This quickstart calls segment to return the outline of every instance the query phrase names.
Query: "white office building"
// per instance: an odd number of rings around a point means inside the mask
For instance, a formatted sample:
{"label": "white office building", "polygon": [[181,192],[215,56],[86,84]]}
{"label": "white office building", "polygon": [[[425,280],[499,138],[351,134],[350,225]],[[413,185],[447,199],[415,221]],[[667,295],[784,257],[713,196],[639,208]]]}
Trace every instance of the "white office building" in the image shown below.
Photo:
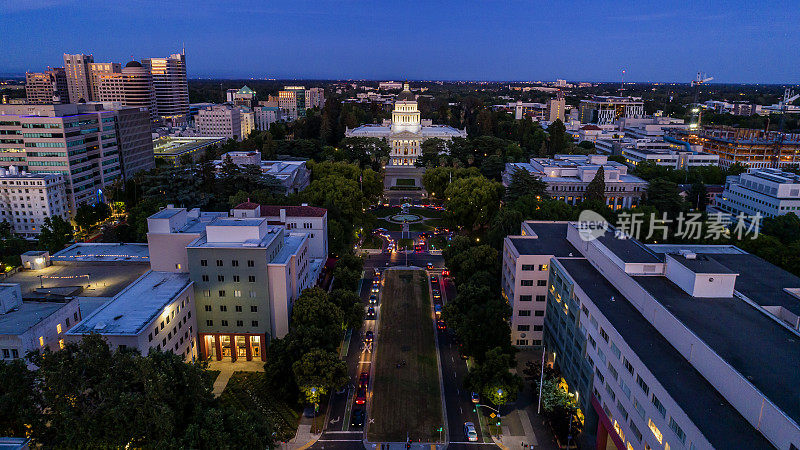
{"label": "white office building", "polygon": [[241,113],[239,108],[231,105],[222,104],[224,105],[215,105],[201,109],[198,112],[194,117],[195,127],[198,135],[205,137],[222,137],[230,139],[241,140],[242,136]]}
{"label": "white office building", "polygon": [[198,355],[196,336],[197,328],[193,285],[188,274],[180,273],[148,271],[102,306],[92,312],[66,334],[67,341],[77,342],[87,335],[98,334],[103,337],[112,349],[135,349],[146,356],[151,350],[160,350],[172,352],[183,357],[187,360],[195,360]]}
{"label": "white office building", "polygon": [[608,160],[606,155],[592,155],[555,155],[555,158],[532,158],[529,163],[507,163],[502,176],[504,186],[511,184],[512,175],[516,170],[523,169],[540,178],[547,186],[547,193],[553,198],[574,205],[583,201],[586,188],[594,178],[601,166],[604,172],[606,204],[613,209],[630,208],[638,204],[647,187],[647,181],[627,173],[628,167],[624,164]]}
{"label": "white office building", "polygon": [[231,216],[240,218],[249,217],[265,217],[271,225],[283,225],[289,230],[301,231],[309,235],[309,245],[311,258],[328,259],[328,231],[327,210],[323,208],[313,207],[305,205],[297,206],[286,206],[264,205],[250,202],[246,202],[236,206],[231,212]]}
{"label": "white office building", "polygon": [[221,159],[213,162],[217,170],[221,168],[223,163],[226,159],[230,158],[233,163],[239,166],[254,165],[260,167],[262,173],[268,175],[275,177],[281,184],[286,195],[294,194],[302,191],[310,184],[310,171],[307,167],[305,160],[294,161],[284,160],[262,160],[260,151],[234,151],[222,155]]}
{"label": "white office building", "polygon": [[61,173],[28,173],[18,171],[14,165],[6,169],[0,167],[0,221],[5,221],[9,223],[13,232],[22,237],[36,237],[40,232],[46,218],[58,216],[69,223],[70,211],[65,178]]}
{"label": "white office building", "polygon": [[576,224],[568,224],[565,240],[580,252],[572,256],[551,258],[544,335],[547,359],[559,369],[569,392],[576,397],[584,417],[583,437],[591,447],[622,449],[796,448],[800,443],[800,385],[796,369],[800,362],[800,278],[730,245],[643,245],[634,239],[619,239],[610,227],[594,239],[585,239]]}
{"label": "white office building", "polygon": [[759,214],[763,217],[774,217],[790,213],[800,216],[800,175],[771,168],[765,169],[756,169],[740,175],[727,177],[724,190],[716,205],[719,210],[736,216],[742,213],[748,216]]}

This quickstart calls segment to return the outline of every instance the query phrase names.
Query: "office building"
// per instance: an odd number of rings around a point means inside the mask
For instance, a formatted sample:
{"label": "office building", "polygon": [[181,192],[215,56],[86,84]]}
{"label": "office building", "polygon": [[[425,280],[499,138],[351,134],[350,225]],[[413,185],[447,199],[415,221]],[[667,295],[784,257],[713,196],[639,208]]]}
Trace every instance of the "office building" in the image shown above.
{"label": "office building", "polygon": [[328,231],[327,210],[323,208],[313,207],[306,205],[292,206],[261,205],[250,202],[244,202],[231,210],[231,216],[238,218],[252,218],[265,217],[270,225],[278,225],[283,226],[290,231],[294,230],[301,231],[308,234],[310,257],[324,260],[328,258]]}
{"label": "office building", "polygon": [[796,448],[800,443],[800,405],[795,401],[800,394],[796,368],[800,362],[800,303],[799,278],[735,247],[724,245],[689,246],[678,244],[644,245],[633,239],[619,239],[613,227],[593,233],[569,223],[565,240],[580,252],[572,256],[551,258],[550,263],[544,337],[547,359],[559,369],[568,390],[576,399],[583,414],[585,439],[598,448],[675,448],[698,449],[725,448]]}
{"label": "office building", "polygon": [[242,136],[241,113],[239,108],[231,105],[224,104],[222,105],[216,105],[199,110],[194,119],[195,127],[199,136],[208,137],[222,137],[230,139],[241,140]]}
{"label": "office building", "polygon": [[155,92],[150,72],[137,61],[130,61],[117,72],[110,72],[93,76],[97,81],[95,101],[104,102],[117,102],[125,106],[141,108],[147,108],[151,122],[156,122],[158,117],[155,100]]}
{"label": "office building", "polygon": [[249,136],[251,132],[255,130],[255,115],[252,109],[244,106],[239,106],[240,114],[241,131],[240,133],[241,139],[245,139]]}
{"label": "office building", "polygon": [[[89,63],[89,71],[91,98],[86,100],[99,101],[121,101],[122,99],[109,98],[103,99],[100,94],[101,85],[105,83],[110,86],[106,89],[116,91],[113,86],[119,84],[119,92],[122,92],[122,81],[120,77],[121,73],[121,64],[117,63]],[[106,82],[106,78],[111,79]],[[110,80],[115,80],[115,83]]]}
{"label": "office building", "polygon": [[644,117],[644,106],[641,98],[631,97],[596,96],[591,99],[580,101],[580,122],[585,124],[589,123],[602,125],[613,123],[621,118],[640,118]]}
{"label": "office building", "polygon": [[556,97],[557,98],[547,100],[547,118],[548,122],[553,122],[556,120],[561,120],[563,123],[565,119],[566,104],[563,92],[559,90]]}
{"label": "office building", "polygon": [[182,356],[187,360],[194,360],[199,356],[196,336],[197,328],[193,284],[186,273],[179,273],[148,271],[117,294],[109,301],[92,312],[65,334],[67,342],[78,342],[86,336],[97,333],[106,341],[111,349],[134,349],[145,355],[154,350],[160,350],[174,353]]}
{"label": "office building", "polygon": [[790,213],[800,216],[800,175],[771,168],[753,170],[736,176],[727,176],[724,191],[717,201],[715,207],[723,212],[737,217],[740,213],[750,217],[758,214],[764,217],[774,217]]}
{"label": "office building", "polygon": [[92,100],[91,91],[91,83],[90,64],[94,63],[93,55],[75,54],[65,54],[63,56],[65,73],[67,80],[69,103],[78,103],[82,100],[85,102]]}
{"label": "office building", "polygon": [[118,147],[121,160],[122,175],[125,179],[129,179],[139,172],[149,170],[155,167],[154,149],[151,131],[152,117],[149,109],[145,106],[129,106],[109,105],[104,102],[104,109],[116,111],[117,115],[116,127],[118,139]]}
{"label": "office building", "polygon": [[187,75],[185,53],[174,54],[164,58],[146,58],[141,61],[142,66],[150,72],[155,93],[156,110],[160,121],[171,126],[185,125],[188,120],[189,108]]}
{"label": "office building", "polygon": [[259,106],[254,108],[254,120],[256,128],[263,131],[268,130],[272,123],[275,123],[282,119],[280,108],[276,106]]}
{"label": "office building", "polygon": [[403,87],[403,83],[399,82],[392,81],[389,81],[385,82],[380,82],[379,85],[378,89],[381,90],[401,90]]}
{"label": "office building", "polygon": [[265,345],[270,339],[283,337],[288,331],[292,306],[302,290],[315,285],[324,260],[311,258],[308,249],[308,233],[290,232],[284,227],[268,224],[267,218],[229,218],[226,213],[202,213],[196,210],[168,207],[148,218],[148,242],[152,269],[176,273],[187,273],[194,284],[200,351],[202,359],[265,359]]}
{"label": "office building", "polygon": [[79,301],[70,299],[62,302],[23,301],[20,285],[13,283],[0,283],[0,360],[23,359],[29,351],[42,351],[46,348],[56,351],[64,346],[64,334],[80,320]]}
{"label": "office building", "polygon": [[315,88],[307,89],[303,86],[285,86],[283,90],[279,91],[278,98],[278,102],[282,115],[286,117],[290,122],[300,117],[305,117],[307,109],[314,108],[322,108],[324,105],[324,89],[320,88]]}
{"label": "office building", "polygon": [[153,150],[155,157],[174,165],[179,164],[181,159],[185,155],[190,155],[192,161],[196,161],[202,155],[206,152],[208,148],[224,143],[225,138],[219,137],[180,137],[166,136],[153,139]]}
{"label": "office building", "polygon": [[624,164],[608,160],[607,155],[555,155],[555,158],[532,158],[529,163],[507,163],[502,176],[503,184],[507,186],[511,183],[512,176],[515,170],[523,169],[540,178],[547,186],[547,193],[553,198],[574,205],[583,201],[583,196],[589,183],[593,180],[598,170],[602,167],[604,172],[606,203],[612,209],[630,208],[638,205],[647,187],[647,182],[641,178],[628,174],[628,167]]}
{"label": "office building", "polygon": [[565,257],[579,254],[565,239],[567,222],[545,222],[527,221],[522,223],[521,236],[507,236],[504,240],[502,257],[501,292],[512,308],[511,323],[511,344],[520,347],[542,347],[543,333],[550,259],[554,257]]}
{"label": "office building", "polygon": [[78,206],[103,201],[103,191],[122,175],[118,129],[118,115],[116,111],[106,110],[99,104],[73,104],[58,105],[0,105],[0,132],[6,137],[0,140],[0,167],[14,166],[31,173],[57,173],[63,175],[67,184],[67,192],[69,207],[72,215]]}
{"label": "office building", "polygon": [[702,152],[714,154],[719,156],[721,166],[726,168],[737,163],[749,168],[779,168],[795,166],[800,164],[800,133],[785,133],[781,134],[775,131],[767,131],[759,129],[748,129],[720,126],[705,126],[700,130],[692,131],[680,129],[670,130],[668,137],[681,144],[702,146]]}
{"label": "office building", "polygon": [[46,72],[36,73],[27,72],[25,88],[27,102],[31,104],[54,104],[69,103],[69,97],[66,73],[65,68],[48,68]]}
{"label": "office building", "polygon": [[234,151],[222,155],[221,159],[213,161],[217,172],[221,169],[222,165],[225,160],[230,158],[233,163],[239,166],[252,165],[258,166],[263,174],[275,177],[282,187],[284,195],[291,195],[302,191],[310,184],[310,172],[307,167],[305,160],[295,161],[284,160],[279,161],[261,160],[261,152],[255,151],[250,152],[240,151]]}
{"label": "office building", "polygon": [[234,104],[238,106],[254,107],[257,103],[257,93],[246,85],[239,89],[228,89],[226,92],[226,102]]}
{"label": "office building", "polygon": [[13,233],[21,237],[32,238],[38,236],[46,218],[58,216],[69,222],[70,212],[65,179],[61,173],[29,173],[19,172],[15,166],[7,168],[0,168],[0,221],[8,222]]}

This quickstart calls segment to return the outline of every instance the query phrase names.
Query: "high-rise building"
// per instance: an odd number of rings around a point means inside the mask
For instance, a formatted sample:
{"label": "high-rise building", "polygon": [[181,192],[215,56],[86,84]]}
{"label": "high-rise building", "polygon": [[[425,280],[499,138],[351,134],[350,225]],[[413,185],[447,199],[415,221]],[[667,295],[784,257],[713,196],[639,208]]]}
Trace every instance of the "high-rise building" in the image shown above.
{"label": "high-rise building", "polygon": [[154,150],[151,129],[151,116],[148,108],[141,106],[137,107],[103,103],[104,108],[116,111],[117,115],[117,124],[118,144],[121,160],[122,174],[125,179],[129,179],[138,172],[155,168]]}
{"label": "high-rise building", "polygon": [[142,66],[150,71],[155,92],[156,109],[160,120],[171,125],[185,124],[188,120],[189,109],[187,76],[185,54],[174,54],[164,58],[147,58],[142,60]]}
{"label": "high-rise building", "polygon": [[93,87],[96,93],[95,101],[120,103],[125,106],[141,108],[147,108],[152,122],[156,122],[158,117],[156,109],[155,93],[150,72],[137,61],[131,61],[118,71],[93,72],[93,79],[96,83]]}
{"label": "high-rise building", "polygon": [[104,110],[101,104],[84,104],[44,105],[0,105],[0,133],[5,136],[0,141],[0,167],[15,166],[30,173],[55,173],[63,175],[67,183],[67,198],[72,215],[78,206],[103,200],[103,190],[122,175],[119,151],[118,116],[116,111]]}
{"label": "high-rise building", "polygon": [[92,100],[90,69],[90,64],[94,62],[92,55],[76,54],[67,54],[63,54],[64,66],[67,82],[70,103],[79,103],[82,99],[84,102]]}
{"label": "high-rise building", "polygon": [[731,245],[643,244],[608,227],[584,227],[571,222],[562,238],[576,250],[567,256],[550,258],[543,338],[548,362],[559,369],[565,389],[576,399],[582,413],[583,435],[588,446],[600,448],[675,448],[698,449],[725,448],[796,448],[800,443],[800,384],[796,368],[800,362],[800,303],[799,278]]}
{"label": "high-rise building", "polygon": [[[89,63],[89,74],[91,91],[91,100],[96,101],[119,101],[116,99],[102,99],[99,92],[101,84],[105,78],[119,79],[121,72],[121,65],[118,63]],[[119,82],[121,88],[121,79]]]}
{"label": "high-rise building", "polygon": [[27,238],[38,236],[46,218],[57,216],[69,221],[70,215],[66,184],[64,175],[56,173],[29,173],[21,172],[14,166],[7,168],[0,168],[0,222],[7,221],[16,235]]}
{"label": "high-rise building", "polygon": [[47,71],[39,73],[26,73],[26,94],[27,102],[31,104],[54,104],[69,103],[69,95],[65,68],[49,68]]}
{"label": "high-rise building", "polygon": [[644,118],[644,105],[641,98],[634,97],[596,96],[587,100],[581,100],[580,105],[580,122],[602,125],[611,124],[617,120],[623,118]]}
{"label": "high-rise building", "polygon": [[556,120],[560,120],[563,122],[565,119],[565,111],[566,105],[564,96],[562,91],[558,90],[556,99],[549,99],[547,103],[547,114],[549,122],[553,122]]}
{"label": "high-rise building", "polygon": [[241,113],[238,107],[230,105],[225,104],[221,105],[215,105],[199,110],[194,119],[196,130],[200,136],[209,137],[223,137],[231,139],[241,140],[242,136]]}
{"label": "high-rise building", "polygon": [[240,133],[241,139],[246,139],[255,128],[255,116],[254,112],[250,107],[244,106],[239,107],[240,112],[241,134]]}

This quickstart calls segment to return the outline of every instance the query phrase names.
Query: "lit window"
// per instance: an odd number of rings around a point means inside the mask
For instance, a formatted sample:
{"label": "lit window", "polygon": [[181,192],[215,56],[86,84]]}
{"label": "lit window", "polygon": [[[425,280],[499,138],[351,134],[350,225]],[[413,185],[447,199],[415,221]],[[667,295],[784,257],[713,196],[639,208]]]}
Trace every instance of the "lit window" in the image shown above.
{"label": "lit window", "polygon": [[57,329],[57,333],[60,334],[62,333],[62,327],[60,323],[58,323],[56,329]]}
{"label": "lit window", "polygon": [[43,336],[40,336],[39,340],[40,346],[44,346],[44,340]]}
{"label": "lit window", "polygon": [[65,345],[64,341],[63,339],[59,339],[59,345],[60,349],[64,349]]}
{"label": "lit window", "polygon": [[648,425],[657,440],[660,444],[663,442],[663,436],[659,429],[656,426],[652,421],[652,419],[648,419]]}

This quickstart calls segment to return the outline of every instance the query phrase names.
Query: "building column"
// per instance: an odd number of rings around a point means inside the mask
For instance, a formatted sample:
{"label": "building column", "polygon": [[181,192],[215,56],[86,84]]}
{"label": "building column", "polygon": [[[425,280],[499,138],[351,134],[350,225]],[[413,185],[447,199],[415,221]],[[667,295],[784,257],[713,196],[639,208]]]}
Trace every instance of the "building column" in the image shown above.
{"label": "building column", "polygon": [[250,342],[250,335],[245,335],[246,356],[246,360],[248,361],[252,361],[252,354]]}
{"label": "building column", "polygon": [[220,336],[219,334],[214,334],[215,347],[216,351],[216,360],[219,361],[222,359],[221,345]]}
{"label": "building column", "polygon": [[261,359],[262,361],[266,361],[266,334],[264,334],[260,336],[260,345],[261,351],[260,349]]}
{"label": "building column", "polygon": [[238,347],[237,348],[235,336],[234,334],[230,334],[231,356],[231,361],[236,363],[237,359]]}
{"label": "building column", "polygon": [[[198,335],[198,341],[197,345],[198,345],[197,349],[203,360],[207,360],[208,358],[207,351],[205,347],[205,336],[201,335]],[[190,344],[190,350],[192,347],[191,338],[190,336],[189,346]]]}

